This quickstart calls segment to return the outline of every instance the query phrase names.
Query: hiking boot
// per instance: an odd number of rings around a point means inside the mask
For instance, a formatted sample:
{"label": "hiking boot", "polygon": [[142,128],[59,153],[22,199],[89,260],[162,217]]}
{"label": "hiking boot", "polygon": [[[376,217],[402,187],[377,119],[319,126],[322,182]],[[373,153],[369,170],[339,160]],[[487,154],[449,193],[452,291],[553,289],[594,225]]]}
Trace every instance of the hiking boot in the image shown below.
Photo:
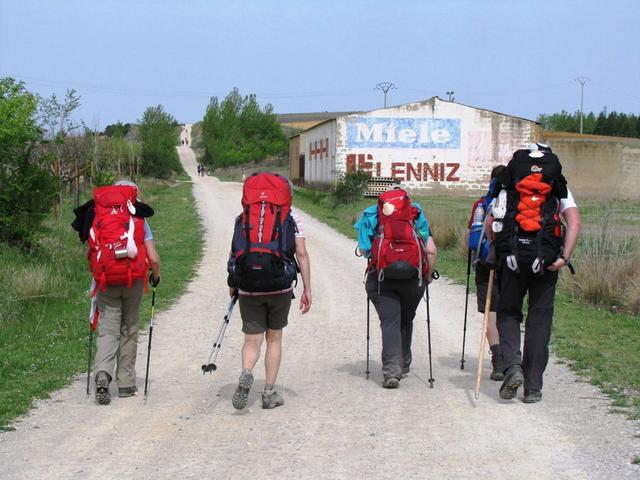
{"label": "hiking boot", "polygon": [[111,398],[109,390],[109,384],[111,379],[107,372],[101,371],[96,374],[96,383],[95,398],[97,403],[101,405],[109,405]]}
{"label": "hiking boot", "polygon": [[524,395],[523,402],[526,403],[536,403],[540,401],[542,397],[542,392],[539,390],[528,389],[524,389]]}
{"label": "hiking boot", "polygon": [[491,361],[493,369],[490,375],[491,380],[498,381],[502,381],[504,378],[504,362],[502,356],[502,351],[499,344],[490,346],[491,352]]}
{"label": "hiking boot", "polygon": [[136,385],[135,387],[135,385],[131,387],[123,387],[119,388],[118,396],[121,398],[125,398],[137,395],[138,390]]}
{"label": "hiking boot", "polygon": [[399,386],[399,379],[395,377],[388,377],[384,379],[383,384],[382,383],[383,388],[392,389],[398,388]]}
{"label": "hiking boot", "polygon": [[500,398],[507,400],[513,399],[516,396],[518,388],[523,385],[524,381],[523,371],[520,365],[513,365],[506,370],[504,380],[500,388],[499,393]]}
{"label": "hiking boot", "polygon": [[272,409],[284,405],[284,399],[279,395],[277,391],[273,390],[269,393],[265,392],[262,393],[262,409]]}
{"label": "hiking boot", "polygon": [[248,371],[243,371],[239,378],[239,383],[237,388],[234,394],[232,399],[232,403],[234,408],[240,410],[245,408],[248,402],[248,395],[254,379],[252,373]]}

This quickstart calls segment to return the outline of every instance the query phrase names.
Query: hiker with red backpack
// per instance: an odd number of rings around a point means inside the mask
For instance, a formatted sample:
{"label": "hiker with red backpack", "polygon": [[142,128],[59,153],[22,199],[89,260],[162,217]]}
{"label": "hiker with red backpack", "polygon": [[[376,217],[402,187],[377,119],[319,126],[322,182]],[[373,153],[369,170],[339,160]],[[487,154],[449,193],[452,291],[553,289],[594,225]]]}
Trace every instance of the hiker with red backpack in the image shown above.
{"label": "hiker with red backpack", "polygon": [[[485,221],[491,210],[496,189],[497,177],[506,167],[502,164],[492,168],[490,185],[487,193],[475,201],[471,211],[466,238],[469,252],[467,273],[472,265],[475,271],[475,281],[478,312],[484,314],[489,282],[490,270],[495,269],[495,253],[488,234]],[[492,363],[492,371],[490,378],[497,381],[504,380],[502,353],[499,341],[499,335],[496,322],[496,312],[498,304],[498,289],[495,284],[492,290],[486,337],[490,347]],[[460,363],[462,368],[464,364],[464,356]],[[466,329],[466,309],[465,311],[465,331]]]}
{"label": "hiker with red backpack", "polygon": [[368,260],[366,274],[365,289],[381,320],[382,342],[382,371],[384,388],[397,388],[401,379],[408,375],[412,359],[411,349],[413,322],[419,303],[425,292],[426,285],[431,282],[436,259],[436,247],[430,232],[428,223],[419,204],[412,202],[404,188],[395,188],[380,195],[378,202],[365,210],[354,226],[358,233],[358,249]]}
{"label": "hiker with red backpack", "polygon": [[95,286],[91,294],[96,296],[97,311],[92,324],[93,329],[99,324],[95,365],[95,397],[98,404],[107,405],[111,399],[109,387],[115,373],[119,397],[130,397],[137,393],[135,364],[137,355],[139,309],[143,295],[147,287],[147,276],[150,268],[149,281],[154,288],[160,283],[160,259],[156,250],[152,232],[146,219],[153,215],[153,209],[138,200],[138,189],[134,182],[122,180],[111,186],[99,187],[94,190],[93,199],[75,210],[76,216],[73,226],[79,232],[81,240],[88,240],[88,259]]}
{"label": "hiker with red backpack", "polygon": [[243,186],[242,205],[243,211],[236,219],[228,267],[228,282],[230,295],[239,297],[238,301],[245,335],[242,351],[242,370],[237,388],[232,399],[233,407],[240,410],[247,406],[251,387],[254,380],[252,371],[260,356],[262,343],[266,338],[265,367],[265,386],[262,395],[262,408],[269,409],[284,405],[284,400],[275,387],[282,354],[282,335],[284,327],[288,324],[288,316],[293,296],[293,283],[297,281],[297,272],[301,274],[303,286],[299,307],[303,314],[308,312],[312,304],[310,277],[310,265],[302,222],[298,216],[291,211],[291,185],[284,176],[267,172],[256,172],[247,178]]}
{"label": "hiker with red backpack", "polygon": [[[524,385],[524,403],[536,403],[542,399],[543,373],[548,362],[554,299],[559,270],[566,265],[573,274],[570,258],[576,244],[580,228],[580,215],[562,172],[560,161],[547,144],[532,144],[526,149],[516,151],[508,165],[497,177],[501,188],[487,222],[495,239],[499,273],[500,294],[497,312],[497,323],[503,357],[504,380],[499,390],[500,398],[513,399],[519,387]],[[520,325],[523,319],[522,307],[524,297],[528,293],[528,309],[525,328],[524,347],[521,352]],[[562,218],[567,223],[564,236]]]}

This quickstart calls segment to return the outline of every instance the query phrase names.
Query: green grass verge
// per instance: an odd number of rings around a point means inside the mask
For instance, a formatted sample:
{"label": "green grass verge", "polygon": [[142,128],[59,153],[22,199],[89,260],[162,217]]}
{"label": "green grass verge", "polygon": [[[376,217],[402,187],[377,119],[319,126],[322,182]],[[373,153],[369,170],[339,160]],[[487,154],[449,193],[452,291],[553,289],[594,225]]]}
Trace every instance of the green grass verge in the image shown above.
{"label": "green grass verge", "polygon": [[[0,331],[0,428],[6,429],[14,418],[28,411],[34,399],[47,398],[50,392],[69,383],[73,376],[86,368],[89,297],[86,292],[91,280],[86,261],[86,246],[80,243],[76,234],[69,226],[72,220],[71,206],[68,202],[61,220],[48,220],[46,230],[35,253],[28,255],[2,245],[0,251]],[[195,210],[190,183],[143,180],[140,185],[143,200],[153,206],[157,213],[149,220],[161,259],[161,283],[157,290],[156,307],[161,310],[166,308],[182,294],[202,254],[202,230]],[[145,323],[149,320],[150,298],[148,294],[141,309],[141,321]]]}
{"label": "green grass verge", "polygon": [[[640,332],[640,318],[622,313],[615,313],[579,302],[559,292],[556,298],[552,346],[556,354],[568,360],[574,370],[587,378],[611,397],[614,407],[620,407],[633,418],[640,418],[640,357],[637,353],[638,347],[637,339]],[[333,200],[327,193],[297,187],[294,194],[294,205],[355,240],[355,231],[352,226],[364,208],[374,203],[373,199],[362,199],[351,204],[335,206]],[[424,207],[427,218],[437,210],[444,211],[452,220],[467,219],[474,197],[434,196],[414,196]],[[442,274],[462,284],[466,281],[466,257],[460,249],[454,247],[450,249],[439,249],[436,269]],[[587,205],[587,212],[582,218],[587,225],[598,220],[601,209],[594,205]],[[640,205],[630,206],[626,203],[627,221],[637,222]]]}

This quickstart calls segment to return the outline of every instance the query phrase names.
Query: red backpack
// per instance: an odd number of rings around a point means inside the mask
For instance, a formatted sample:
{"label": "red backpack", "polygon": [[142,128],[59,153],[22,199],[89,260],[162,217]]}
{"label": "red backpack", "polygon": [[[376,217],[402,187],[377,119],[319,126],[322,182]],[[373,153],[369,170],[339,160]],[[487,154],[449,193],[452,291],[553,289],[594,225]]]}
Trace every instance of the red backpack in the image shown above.
{"label": "red backpack", "polygon": [[89,235],[88,257],[92,273],[96,282],[96,287],[104,291],[107,285],[126,285],[130,288],[135,280],[144,279],[146,284],[148,265],[147,253],[144,243],[144,218],[135,216],[135,204],[138,190],[132,186],[106,186],[94,189],[95,215]]}
{"label": "red backpack", "polygon": [[404,279],[419,278],[422,282],[422,277],[427,273],[428,267],[424,242],[419,236],[415,228],[414,223],[419,213],[418,209],[412,205],[406,191],[402,189],[393,189],[381,194],[378,200],[378,223],[375,236],[372,243],[369,271],[377,270],[379,282],[385,278],[394,279]]}
{"label": "red backpack", "polygon": [[291,190],[288,181],[281,175],[265,172],[256,172],[247,178],[244,184],[242,200],[243,212],[236,219],[228,266],[228,285],[233,288],[238,288],[248,292],[267,292],[288,289],[296,279],[299,270],[295,261],[295,234],[297,230],[296,224],[290,213],[291,205]]}

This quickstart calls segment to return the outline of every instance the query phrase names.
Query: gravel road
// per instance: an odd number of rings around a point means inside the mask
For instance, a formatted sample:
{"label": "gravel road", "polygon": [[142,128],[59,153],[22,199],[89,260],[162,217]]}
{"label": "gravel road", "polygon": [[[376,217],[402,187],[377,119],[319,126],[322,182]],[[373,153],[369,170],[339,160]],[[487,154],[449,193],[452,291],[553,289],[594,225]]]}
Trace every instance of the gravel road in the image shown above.
{"label": "gravel road", "polygon": [[[354,242],[302,212],[312,264],[313,307],[305,317],[293,310],[284,337],[284,358],[277,384],[287,404],[275,410],[261,410],[259,394],[265,381],[262,361],[256,368],[256,379],[246,411],[236,412],[230,403],[240,369],[241,334],[239,312],[235,311],[217,363],[219,370],[203,377],[199,366],[205,361],[228,301],[225,267],[234,218],[240,208],[241,184],[196,177],[195,155],[189,147],[177,147],[182,161],[193,182],[193,189],[206,231],[205,255],[187,292],[171,309],[157,315],[152,356],[150,394],[146,406],[141,395],[126,399],[114,398],[110,407],[99,406],[85,397],[83,377],[37,404],[30,414],[14,422],[15,431],[0,433],[0,479],[103,479],[107,478],[202,479],[267,478],[290,479],[482,479],[599,479],[640,478],[640,467],[630,463],[640,452],[640,425],[610,411],[610,403],[594,387],[580,380],[553,358],[547,371],[543,402],[527,406],[519,400],[503,401],[498,398],[498,383],[488,380],[489,360],[485,355],[485,374],[478,402],[473,397],[481,317],[472,313],[468,333],[467,370],[458,370],[465,289],[442,278],[430,287],[435,388],[429,389],[425,304],[420,307],[415,321],[413,370],[397,390],[381,389],[379,328],[372,317],[372,377],[364,379],[366,347],[366,301],[362,283],[363,261],[353,256]],[[141,334],[138,364],[138,385],[143,386],[147,336]],[[164,264],[163,276],[171,275],[171,266]]]}

